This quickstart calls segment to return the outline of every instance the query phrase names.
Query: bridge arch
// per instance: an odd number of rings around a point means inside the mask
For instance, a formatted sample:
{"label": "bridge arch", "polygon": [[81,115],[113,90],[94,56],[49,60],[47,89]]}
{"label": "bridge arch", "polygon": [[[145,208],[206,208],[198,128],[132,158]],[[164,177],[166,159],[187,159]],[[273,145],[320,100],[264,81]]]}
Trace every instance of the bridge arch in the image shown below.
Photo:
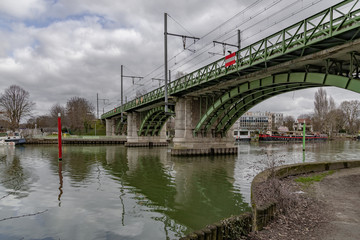
{"label": "bridge arch", "polygon": [[170,109],[167,110],[172,114],[165,114],[165,108],[164,106],[160,106],[150,110],[145,116],[145,117],[141,123],[141,124],[140,128],[138,132],[138,136],[158,136],[160,132],[160,131],[168,119],[174,112]]}
{"label": "bridge arch", "polygon": [[195,136],[201,133],[206,135],[212,128],[216,135],[217,134],[225,135],[226,133],[241,115],[257,104],[267,99],[280,94],[296,90],[324,86],[333,86],[349,90],[360,93],[360,80],[358,79],[337,75],[318,73],[295,72],[293,73],[284,73],[274,75],[248,82],[241,83],[241,84],[222,95],[213,105],[209,107],[205,114],[200,119],[193,132]]}
{"label": "bridge arch", "polygon": [[125,114],[124,113],[122,121],[121,119],[119,119],[117,124],[116,125],[115,134],[120,135],[126,135],[127,133],[127,115]]}

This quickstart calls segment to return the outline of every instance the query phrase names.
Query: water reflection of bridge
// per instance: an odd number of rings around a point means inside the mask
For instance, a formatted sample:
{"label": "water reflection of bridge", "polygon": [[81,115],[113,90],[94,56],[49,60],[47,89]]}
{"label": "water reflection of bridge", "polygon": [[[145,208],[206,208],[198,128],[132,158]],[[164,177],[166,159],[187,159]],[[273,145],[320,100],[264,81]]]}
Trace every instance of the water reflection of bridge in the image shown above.
{"label": "water reflection of bridge", "polygon": [[[141,204],[148,206],[152,211],[160,213],[164,217],[157,219],[164,222],[165,228],[169,228],[175,232],[179,232],[184,231],[179,226],[187,226],[189,230],[199,229],[204,226],[204,223],[213,223],[225,217],[248,210],[248,204],[244,202],[243,198],[238,189],[234,187],[234,179],[235,157],[222,157],[220,156],[212,158],[206,157],[192,159],[179,157],[171,157],[167,148],[148,149],[140,148],[129,148],[121,150],[121,158],[116,158],[116,156],[120,156],[118,148],[107,148],[107,163],[110,164],[113,174],[119,176],[119,181],[123,181],[124,185],[133,187],[131,191],[146,198],[141,200]],[[127,153],[125,157],[123,150]]]}

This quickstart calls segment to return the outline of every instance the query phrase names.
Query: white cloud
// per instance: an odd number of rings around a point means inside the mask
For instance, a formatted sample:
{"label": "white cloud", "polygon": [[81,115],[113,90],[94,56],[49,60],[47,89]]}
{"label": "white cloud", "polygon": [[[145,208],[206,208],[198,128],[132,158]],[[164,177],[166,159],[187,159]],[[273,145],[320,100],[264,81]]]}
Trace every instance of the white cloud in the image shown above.
{"label": "white cloud", "polygon": [[[169,63],[174,74],[178,71],[191,72],[206,63],[216,60],[219,56],[211,58],[207,51],[222,52],[221,46],[214,47],[210,43],[210,51],[202,47],[227,31],[229,37],[235,32],[232,28],[246,20],[255,11],[249,11],[233,20],[229,26],[223,26],[209,35],[205,35],[242,9],[250,2],[230,0],[220,6],[218,1],[212,0],[205,4],[201,1],[189,1],[159,0],[153,1],[131,0],[118,1],[106,0],[59,0],[54,2],[37,0],[19,1],[4,0],[0,4],[0,40],[0,92],[12,84],[17,84],[30,92],[30,96],[37,104],[36,113],[46,114],[51,105],[56,103],[65,104],[68,99],[74,96],[86,97],[96,106],[96,92],[102,98],[111,99],[111,104],[106,110],[119,104],[120,94],[120,65],[125,65],[125,75],[144,76],[163,64],[163,12],[169,13],[178,23],[171,18],[168,19],[169,32],[187,34],[183,27],[198,37],[206,36],[193,47],[197,51],[195,55],[203,51],[202,55],[187,63],[181,62],[186,56],[195,56],[189,51],[183,51],[181,38],[169,37],[169,59],[176,54],[181,53]],[[279,96],[266,101],[258,108],[289,112],[300,111],[307,111],[312,108],[311,103],[314,91],[304,91],[305,99],[297,103],[298,92],[295,93],[295,101],[289,101],[293,95]],[[144,87],[148,90],[158,85],[158,82],[151,82],[150,77],[162,78],[164,71],[162,67],[149,75]],[[132,85],[132,79],[124,79],[125,94],[130,98],[139,87]],[[271,4],[267,2],[256,6],[257,12]],[[243,38],[256,32],[254,27],[243,34]],[[271,10],[273,14],[280,6],[276,6]],[[234,37],[226,41],[236,42]],[[250,22],[245,26],[251,26]],[[188,39],[187,44],[192,43]]]}
{"label": "white cloud", "polygon": [[10,16],[10,17],[26,19],[24,18],[34,18],[45,12],[46,8],[46,2],[43,0],[15,0],[17,1],[11,0],[4,0],[0,1],[0,13]]}

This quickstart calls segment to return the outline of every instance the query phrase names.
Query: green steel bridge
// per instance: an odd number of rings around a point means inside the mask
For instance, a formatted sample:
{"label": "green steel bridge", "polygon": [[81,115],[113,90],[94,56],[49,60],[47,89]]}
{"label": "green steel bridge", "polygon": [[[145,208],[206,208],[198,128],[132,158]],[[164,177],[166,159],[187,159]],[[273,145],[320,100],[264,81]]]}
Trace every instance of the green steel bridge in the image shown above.
{"label": "green steel bridge", "polygon": [[[360,5],[359,0],[346,0],[271,35],[237,51],[235,55],[236,61],[232,66],[225,67],[225,57],[218,60],[169,83],[168,88],[169,99],[173,101],[170,111],[176,114],[178,99],[192,97],[197,99],[198,105],[197,109],[199,117],[193,124],[191,129],[193,137],[208,136],[224,136],[239,117],[255,105],[274,96],[284,93],[301,89],[325,86],[333,86],[353,91],[360,92],[359,68],[360,60]],[[137,136],[158,136],[163,126],[170,116],[164,112],[164,85],[121,106],[115,108],[103,114],[102,119],[117,119],[115,128],[118,134],[126,134],[127,113],[137,112],[141,113],[141,120],[137,127]],[[122,122],[120,118],[121,112],[125,113]]]}

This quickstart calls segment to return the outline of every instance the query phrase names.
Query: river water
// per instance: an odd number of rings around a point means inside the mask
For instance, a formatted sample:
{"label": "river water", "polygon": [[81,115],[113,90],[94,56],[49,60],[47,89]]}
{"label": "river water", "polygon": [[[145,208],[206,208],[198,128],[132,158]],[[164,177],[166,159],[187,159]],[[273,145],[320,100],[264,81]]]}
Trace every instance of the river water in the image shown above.
{"label": "river water", "polygon": [[307,144],[304,155],[301,144],[252,144],[246,143],[238,145],[238,156],[187,157],[172,157],[168,148],[126,148],[120,145],[63,146],[63,161],[58,162],[57,146],[40,146],[0,147],[0,240],[37,239],[41,240],[96,239],[176,239],[188,233],[225,218],[250,210],[250,183],[255,174],[265,167],[269,161],[292,163],[322,161],[359,160],[360,143],[356,141]]}

